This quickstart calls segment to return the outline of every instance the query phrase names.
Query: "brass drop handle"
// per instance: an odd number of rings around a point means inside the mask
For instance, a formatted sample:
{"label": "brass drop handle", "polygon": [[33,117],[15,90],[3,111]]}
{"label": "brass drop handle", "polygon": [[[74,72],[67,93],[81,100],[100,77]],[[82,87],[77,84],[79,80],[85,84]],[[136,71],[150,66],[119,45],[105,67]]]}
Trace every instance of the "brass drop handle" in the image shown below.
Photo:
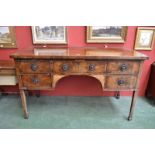
{"label": "brass drop handle", "polygon": [[119,80],[117,81],[119,82],[117,82],[119,86],[124,85],[125,84],[125,80],[121,79]]}
{"label": "brass drop handle", "polygon": [[36,71],[38,69],[38,65],[34,64],[31,64],[31,67],[32,71]]}
{"label": "brass drop handle", "polygon": [[63,64],[62,69],[64,71],[68,71],[69,69],[69,65],[67,64]]}
{"label": "brass drop handle", "polygon": [[89,67],[89,71],[94,71],[95,69],[95,65],[94,64],[90,64]]}
{"label": "brass drop handle", "polygon": [[38,79],[34,77],[32,78],[32,82],[36,84],[39,83],[39,79]]}
{"label": "brass drop handle", "polygon": [[122,64],[120,67],[120,70],[123,71],[127,70],[128,68],[126,64]]}

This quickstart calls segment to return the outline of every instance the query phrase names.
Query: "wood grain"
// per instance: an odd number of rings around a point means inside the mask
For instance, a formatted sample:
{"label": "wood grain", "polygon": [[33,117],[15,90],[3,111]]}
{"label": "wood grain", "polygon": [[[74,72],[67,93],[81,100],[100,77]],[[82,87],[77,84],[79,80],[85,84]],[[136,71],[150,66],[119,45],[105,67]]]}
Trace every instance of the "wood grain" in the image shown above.
{"label": "wood grain", "polygon": [[48,74],[39,74],[35,75],[37,74],[29,75],[30,74],[26,75],[22,75],[21,77],[22,83],[22,87],[26,87],[28,89],[38,89],[42,87],[45,89],[46,88],[50,88],[52,85],[52,80],[50,75]]}
{"label": "wood grain", "polygon": [[[136,76],[120,75],[114,75],[112,76],[108,76],[106,77],[105,86],[106,89],[120,90],[123,89],[134,89],[136,88],[136,84],[137,78]],[[121,80],[124,82],[121,84],[119,84],[119,80]]]}
{"label": "wood grain", "polygon": [[[107,65],[107,73],[118,74],[138,74],[139,70],[140,62],[138,61],[131,61],[125,60],[127,61],[109,61]],[[123,68],[124,66],[124,70]]]}
{"label": "wood grain", "polygon": [[[65,74],[78,73],[79,69],[78,71],[78,63],[77,65],[76,61],[72,60],[74,61],[69,61],[65,60],[67,61],[55,61],[54,64],[54,69],[53,70],[54,74],[60,74],[58,75]],[[65,68],[66,65],[66,70]]]}
{"label": "wood grain", "polygon": [[[79,64],[79,71],[82,75],[82,73],[97,74],[102,74],[106,72],[106,66],[105,61],[81,61]],[[92,65],[92,70],[91,68]]]}
{"label": "wood grain", "polygon": [[[49,61],[45,61],[39,60],[41,61],[30,60],[26,60],[28,61],[19,61],[15,62],[17,63],[17,68],[21,74],[26,73],[34,73],[32,74],[37,73],[45,73],[50,72],[50,65]],[[33,66],[35,66],[35,67],[33,71]]]}

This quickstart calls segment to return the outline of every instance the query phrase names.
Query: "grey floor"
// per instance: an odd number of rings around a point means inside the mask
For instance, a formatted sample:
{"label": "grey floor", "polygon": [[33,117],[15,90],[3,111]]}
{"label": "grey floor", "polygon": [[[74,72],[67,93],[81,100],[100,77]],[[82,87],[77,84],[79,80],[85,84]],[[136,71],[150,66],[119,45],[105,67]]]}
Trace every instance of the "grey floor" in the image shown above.
{"label": "grey floor", "polygon": [[0,128],[11,128],[22,129],[27,128],[38,129],[36,128],[43,129],[45,128],[52,129],[109,129],[114,128],[112,129],[116,129],[123,128],[121,129],[132,128],[140,129],[143,128],[155,128],[155,105],[153,105],[151,101],[145,98],[138,98],[133,120],[129,122],[127,119],[131,98],[132,97],[122,97],[118,100],[113,97],[63,97],[41,96],[40,98],[34,97],[27,97],[28,106],[29,114],[29,120],[24,119],[22,111],[20,97],[16,95],[9,95],[7,96],[0,96]]}

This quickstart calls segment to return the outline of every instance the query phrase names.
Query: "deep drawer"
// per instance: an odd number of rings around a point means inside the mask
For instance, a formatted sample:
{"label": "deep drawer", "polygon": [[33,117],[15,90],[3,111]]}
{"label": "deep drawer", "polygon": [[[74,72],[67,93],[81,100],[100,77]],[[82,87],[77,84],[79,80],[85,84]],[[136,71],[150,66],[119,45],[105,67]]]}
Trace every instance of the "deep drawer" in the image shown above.
{"label": "deep drawer", "polygon": [[22,75],[21,78],[23,87],[34,89],[41,88],[47,88],[51,87],[52,81],[51,76],[48,74],[42,75],[38,75],[40,74],[36,75],[35,74],[33,75]]}
{"label": "deep drawer", "polygon": [[108,76],[106,77],[105,86],[106,89],[115,89],[113,90],[122,89],[134,89],[136,86],[137,78],[136,76],[120,75],[111,75],[113,76]]}

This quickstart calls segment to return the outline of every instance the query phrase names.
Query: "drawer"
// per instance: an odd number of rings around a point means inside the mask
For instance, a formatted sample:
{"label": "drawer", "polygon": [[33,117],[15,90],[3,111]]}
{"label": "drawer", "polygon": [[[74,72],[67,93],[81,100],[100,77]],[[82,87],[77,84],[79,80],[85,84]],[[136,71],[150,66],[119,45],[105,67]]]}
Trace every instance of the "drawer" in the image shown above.
{"label": "drawer", "polygon": [[47,88],[51,87],[52,81],[50,74],[38,75],[37,75],[33,74],[35,75],[22,75],[21,78],[23,87],[31,88],[35,89],[36,88],[40,88],[44,89],[42,88]]}
{"label": "drawer", "polygon": [[0,75],[15,75],[16,73],[15,74],[15,69],[13,70],[9,70],[3,69],[1,70],[0,71]]}
{"label": "drawer", "polygon": [[80,73],[93,73],[91,74],[98,73],[105,73],[106,68],[104,67],[106,66],[105,63],[106,62],[100,61],[82,61],[84,62],[80,62],[79,65],[79,69]]}
{"label": "drawer", "polygon": [[46,73],[50,72],[50,62],[48,61],[35,61],[31,60],[33,61],[25,61],[17,62],[17,69],[18,69],[20,73]]}
{"label": "drawer", "polygon": [[140,63],[136,61],[109,61],[107,65],[107,73],[118,74],[138,74],[139,70]]}
{"label": "drawer", "polygon": [[55,74],[67,74],[74,73],[78,73],[78,64],[76,62],[72,61],[55,61],[53,67],[54,65],[54,69],[53,69]]}
{"label": "drawer", "polygon": [[137,77],[136,76],[120,75],[111,75],[113,76],[108,76],[106,77],[105,86],[106,89],[131,89],[135,88],[137,80]]}

